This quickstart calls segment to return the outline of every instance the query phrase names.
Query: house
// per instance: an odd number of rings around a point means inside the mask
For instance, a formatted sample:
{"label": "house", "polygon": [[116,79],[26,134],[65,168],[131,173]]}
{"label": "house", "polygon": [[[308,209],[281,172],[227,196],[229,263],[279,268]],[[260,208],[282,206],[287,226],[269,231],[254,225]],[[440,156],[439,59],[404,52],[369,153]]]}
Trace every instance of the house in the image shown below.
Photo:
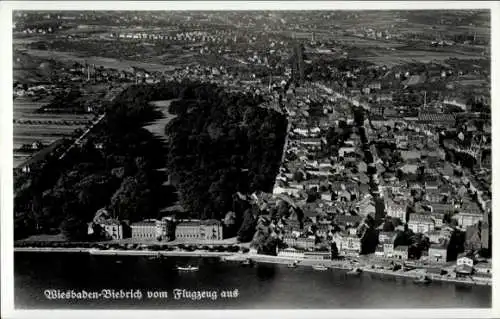
{"label": "house", "polygon": [[429,248],[428,254],[428,258],[429,262],[434,263],[446,263],[447,261],[447,251],[448,241],[446,240],[436,244],[431,244]]}
{"label": "house", "polygon": [[123,227],[124,229],[122,222],[119,221],[115,219],[108,219],[103,223],[99,224],[108,238],[113,239],[122,239],[124,238],[123,231]]}
{"label": "house", "polygon": [[425,182],[425,189],[426,191],[433,190],[438,190],[439,182],[432,180]]}
{"label": "house", "polygon": [[310,250],[314,249],[315,245],[315,238],[311,237],[298,237],[296,241],[296,246],[302,249],[306,250]]}
{"label": "house", "polygon": [[355,147],[341,147],[338,152],[338,154],[340,157],[344,157],[348,154],[357,152]]}
{"label": "house", "polygon": [[408,204],[402,203],[397,203],[391,200],[386,200],[385,207],[385,208],[387,215],[393,218],[398,218],[404,223],[406,223],[407,205]]}
{"label": "house", "polygon": [[401,152],[400,150],[400,155],[404,163],[405,162],[413,160],[420,160],[421,158],[421,151],[411,150],[405,151],[407,150],[402,150]]}
{"label": "house", "polygon": [[408,226],[413,232],[418,233],[426,233],[435,229],[435,223],[431,216],[426,214],[418,214],[414,213],[409,215],[409,219]]}
{"label": "house", "polygon": [[334,222],[336,225],[345,227],[358,225],[362,220],[362,217],[360,216],[346,215],[339,215],[341,214],[334,216]]}
{"label": "house", "polygon": [[358,256],[361,251],[361,239],[354,234],[342,232],[342,233],[338,232],[334,234],[333,240],[336,244],[340,255],[351,256]]}
{"label": "house", "polygon": [[483,214],[475,212],[469,212],[463,211],[459,213],[452,216],[452,218],[456,220],[459,226],[465,228],[469,226],[476,225],[478,222],[483,221]]}
{"label": "house", "polygon": [[403,245],[402,245],[394,248],[393,254],[393,258],[399,260],[407,260],[408,258],[408,252],[409,246]]}
{"label": "house", "polygon": [[367,216],[369,215],[374,216],[376,211],[374,204],[373,204],[371,196],[366,196],[358,202],[355,207],[359,214],[363,216]]}
{"label": "house", "polygon": [[381,231],[380,233],[379,231],[379,242],[382,243],[388,242],[393,243],[394,243],[395,238],[396,240],[397,233],[392,231],[393,232],[385,232]]}
{"label": "house", "polygon": [[466,227],[465,243],[465,247],[468,251],[469,250],[475,251],[481,248],[482,243],[481,242],[481,229],[478,224],[471,226]]}
{"label": "house", "polygon": [[443,226],[444,218],[445,214],[439,213],[435,212],[437,213],[432,212],[431,215],[431,217],[434,222],[434,224],[436,228],[440,228]]}
{"label": "house", "polygon": [[426,234],[429,239],[430,243],[437,244],[441,242],[443,238],[443,236],[440,231],[436,230],[432,230],[434,231],[431,231]]}
{"label": "house", "polygon": [[474,265],[473,260],[467,257],[460,257],[462,258],[458,258],[456,262],[456,266],[455,270],[457,277],[467,277],[471,275],[474,271]]}
{"label": "house", "polygon": [[375,256],[380,257],[385,257],[384,248],[382,244],[378,244],[380,245],[377,245],[375,252],[374,251]]}

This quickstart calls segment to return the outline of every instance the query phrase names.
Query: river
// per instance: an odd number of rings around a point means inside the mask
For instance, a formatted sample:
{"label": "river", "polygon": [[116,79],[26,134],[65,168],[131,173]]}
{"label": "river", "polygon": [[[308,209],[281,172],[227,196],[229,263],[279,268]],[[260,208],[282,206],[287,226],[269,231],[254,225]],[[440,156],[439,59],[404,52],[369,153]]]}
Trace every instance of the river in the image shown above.
{"label": "river", "polygon": [[[83,253],[41,253],[15,252],[14,259],[15,306],[19,309],[50,309],[54,308],[85,309],[139,309],[295,309],[314,308],[318,309],[409,308],[438,308],[442,307],[465,308],[491,308],[491,287],[459,287],[450,283],[434,282],[427,286],[415,285],[411,280],[364,273],[359,277],[347,276],[345,271],[339,270],[316,271],[308,267],[289,268],[285,265],[271,264],[260,264],[248,268],[234,262],[222,262],[215,258],[183,257],[167,257],[164,261],[137,256],[100,256]],[[124,293],[131,289],[142,292],[142,299],[131,299],[107,298],[102,295],[95,299],[49,299],[44,292],[48,289],[79,292],[101,292],[105,289],[111,289],[118,294],[121,288]],[[185,293],[183,298],[175,299],[174,289],[184,289],[188,291],[217,291],[216,299],[206,298],[194,301]],[[199,265],[199,272],[178,272],[175,266]],[[157,292],[157,298],[148,298],[148,292]],[[168,293],[167,298],[160,298],[161,292]],[[223,290],[227,296],[222,296]]]}

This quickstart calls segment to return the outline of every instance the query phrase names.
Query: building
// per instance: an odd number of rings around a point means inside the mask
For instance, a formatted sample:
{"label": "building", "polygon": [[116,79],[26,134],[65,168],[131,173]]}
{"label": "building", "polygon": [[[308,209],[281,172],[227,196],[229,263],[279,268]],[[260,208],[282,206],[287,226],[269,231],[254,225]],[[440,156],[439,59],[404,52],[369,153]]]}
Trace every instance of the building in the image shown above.
{"label": "building", "polygon": [[131,227],[132,239],[139,240],[153,240],[157,239],[158,234],[157,231],[156,220],[143,220],[145,221],[138,222],[131,224]]}
{"label": "building", "polygon": [[160,220],[156,220],[156,231],[158,239],[170,241],[175,239],[175,227],[176,227],[174,218],[169,217],[165,217]]}
{"label": "building", "polygon": [[441,228],[443,225],[444,217],[445,215],[441,213],[431,213],[431,218],[433,219],[435,227],[437,228]]}
{"label": "building", "polygon": [[483,221],[483,216],[481,213],[471,212],[466,212],[465,211],[458,213],[451,217],[456,220],[459,226],[465,228],[469,226],[476,225],[478,222]]}
{"label": "building", "polygon": [[392,231],[388,231],[386,232],[383,231],[379,232],[379,241],[380,243],[384,243],[388,242],[393,243],[397,236],[397,233]]}
{"label": "building", "polygon": [[384,248],[382,244],[378,244],[374,253],[376,257],[385,257]]}
{"label": "building", "polygon": [[409,247],[404,245],[400,246],[398,246],[394,248],[393,254],[393,258],[399,260],[407,260],[408,258],[408,251]]}
{"label": "building", "polygon": [[409,228],[415,233],[426,233],[431,231],[435,229],[435,225],[434,221],[430,215],[422,214],[410,214],[409,218],[408,227]]}
{"label": "building", "polygon": [[123,226],[121,222],[115,219],[108,219],[103,221],[99,224],[106,238],[115,240],[118,239],[122,239],[124,238],[123,233]]}
{"label": "building", "polygon": [[446,241],[441,241],[441,243],[437,244],[433,244],[429,247],[428,256],[430,262],[435,263],[446,263],[447,261],[447,248],[448,242]]}
{"label": "building", "polygon": [[432,230],[434,231],[431,231],[426,234],[429,239],[430,243],[434,243],[435,244],[440,243],[443,238],[446,238],[442,235],[441,231],[437,230]]}
{"label": "building", "polygon": [[307,251],[305,252],[304,253],[304,257],[305,259],[320,260],[330,260],[331,258],[331,252],[327,251]]}
{"label": "building", "polygon": [[340,255],[353,256],[358,256],[361,251],[361,239],[354,234],[346,233],[339,233],[337,232],[334,236],[333,240],[336,244]]}
{"label": "building", "polygon": [[216,220],[206,220],[202,221],[185,221],[178,224],[175,229],[175,239],[182,239],[188,241],[218,241],[223,239],[223,228],[222,223]]}
{"label": "building", "polygon": [[420,112],[418,115],[418,122],[422,124],[427,124],[443,126],[448,127],[454,127],[456,122],[455,116],[453,114],[447,113],[436,113],[424,112]]}
{"label": "building", "polygon": [[289,247],[289,248],[282,249],[278,250],[278,254],[276,254],[280,257],[284,257],[298,259],[302,259],[306,256],[304,256],[304,251]]}
{"label": "building", "polygon": [[388,217],[389,216],[394,218],[398,218],[404,223],[406,223],[407,219],[406,220],[407,210],[407,205],[405,204],[401,204],[388,200],[385,204],[385,209]]}
{"label": "building", "polygon": [[460,257],[462,258],[458,258],[456,262],[456,266],[455,270],[457,277],[464,277],[469,276],[473,273],[474,269],[474,267],[473,260],[469,258],[465,257]]}

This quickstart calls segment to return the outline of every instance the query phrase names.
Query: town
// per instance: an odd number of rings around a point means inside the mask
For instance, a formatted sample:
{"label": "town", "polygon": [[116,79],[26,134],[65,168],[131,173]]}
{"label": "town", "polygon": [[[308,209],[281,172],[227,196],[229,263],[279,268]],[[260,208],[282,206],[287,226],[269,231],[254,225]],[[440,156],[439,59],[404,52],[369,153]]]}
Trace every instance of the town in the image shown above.
{"label": "town", "polygon": [[[315,12],[306,23],[299,13],[259,13],[256,17],[242,13],[188,13],[184,15],[145,13],[56,13],[52,14],[18,13],[14,27],[14,71],[14,126],[16,247],[85,247],[103,250],[227,251],[244,261],[270,258],[276,262],[317,264],[403,275],[419,269],[439,280],[457,280],[480,285],[491,285],[492,222],[491,157],[491,115],[489,55],[489,36],[479,31],[489,28],[479,24],[481,12],[468,12],[431,21],[408,13],[383,13],[377,26],[359,28],[362,12],[335,13],[335,25],[328,24],[329,14]],[[84,152],[90,146],[89,155],[111,162],[124,154],[99,131],[105,126],[111,132],[113,105],[143,99],[144,103],[169,101],[167,113],[175,118],[154,133],[168,139],[170,154],[178,154],[182,139],[166,137],[170,123],[186,119],[202,107],[203,94],[187,88],[164,99],[155,90],[176,86],[190,88],[191,82],[223,89],[208,101],[233,101],[237,108],[245,99],[259,101],[255,107],[285,121],[282,142],[278,129],[261,140],[283,148],[268,150],[277,159],[277,171],[262,175],[272,179],[272,187],[224,187],[217,184],[231,177],[214,179],[196,192],[216,194],[221,200],[203,211],[193,211],[207,200],[192,198],[193,191],[181,182],[174,163],[163,169],[151,167],[155,157],[137,154],[131,165],[144,172],[144,185],[156,185],[155,176],[167,173],[166,181],[140,192],[141,181],[127,181],[128,161],[121,161],[122,172],[112,171],[112,181],[83,174]],[[50,206],[58,212],[57,198],[63,198],[64,186],[73,175],[90,180],[88,190],[112,184],[110,196],[100,199],[102,207],[90,212],[84,226],[67,225],[74,219],[51,216]],[[57,161],[70,168],[38,195],[33,189]],[[216,136],[229,136],[230,126],[212,128],[225,121],[203,126],[212,144]],[[153,195],[176,198],[156,210],[144,204]],[[419,33],[411,31],[412,18],[433,26],[431,31]],[[126,212],[142,208],[153,211],[147,218],[123,218]],[[82,234],[75,240],[43,240],[49,237],[60,238],[60,234]],[[89,201],[92,196],[78,192],[76,203]],[[215,157],[233,157],[219,149],[209,155]],[[478,24],[452,32],[454,24]],[[149,92],[129,98],[135,88]],[[236,167],[241,171],[256,172],[256,167]],[[175,189],[161,194],[160,186]],[[173,111],[176,105],[192,110]],[[153,119],[141,122],[148,129]],[[205,171],[209,165],[189,169]],[[418,58],[423,51],[431,58]],[[259,156],[252,160],[259,166]]]}

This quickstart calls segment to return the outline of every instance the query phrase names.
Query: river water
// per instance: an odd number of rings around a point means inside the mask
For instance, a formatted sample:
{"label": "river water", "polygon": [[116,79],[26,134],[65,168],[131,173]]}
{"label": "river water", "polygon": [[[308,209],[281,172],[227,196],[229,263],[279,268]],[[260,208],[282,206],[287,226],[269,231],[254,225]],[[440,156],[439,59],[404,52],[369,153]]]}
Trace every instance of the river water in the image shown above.
{"label": "river water", "polygon": [[[14,258],[15,307],[19,309],[48,308],[95,309],[291,309],[314,308],[318,309],[409,308],[435,308],[446,307],[469,308],[491,308],[491,287],[458,287],[454,284],[434,282],[427,286],[415,285],[411,280],[366,273],[359,277],[346,276],[346,271],[338,270],[317,271],[307,267],[289,268],[285,265],[258,264],[252,267],[246,267],[234,262],[221,262],[218,258],[169,257],[163,260],[152,260],[147,257],[127,256],[97,256],[84,253],[42,253],[16,252]],[[72,291],[76,294],[82,291],[102,293],[93,299],[78,299],[78,295],[73,295],[74,299],[53,299],[55,290],[62,292]],[[179,272],[175,266],[199,265],[199,272]],[[141,293],[142,299],[121,298],[129,290]],[[189,291],[212,292],[199,300],[188,294]],[[184,295],[176,300],[174,289],[185,289]],[[148,293],[156,293],[155,298],[148,298]],[[111,290],[117,297],[109,298]]]}

